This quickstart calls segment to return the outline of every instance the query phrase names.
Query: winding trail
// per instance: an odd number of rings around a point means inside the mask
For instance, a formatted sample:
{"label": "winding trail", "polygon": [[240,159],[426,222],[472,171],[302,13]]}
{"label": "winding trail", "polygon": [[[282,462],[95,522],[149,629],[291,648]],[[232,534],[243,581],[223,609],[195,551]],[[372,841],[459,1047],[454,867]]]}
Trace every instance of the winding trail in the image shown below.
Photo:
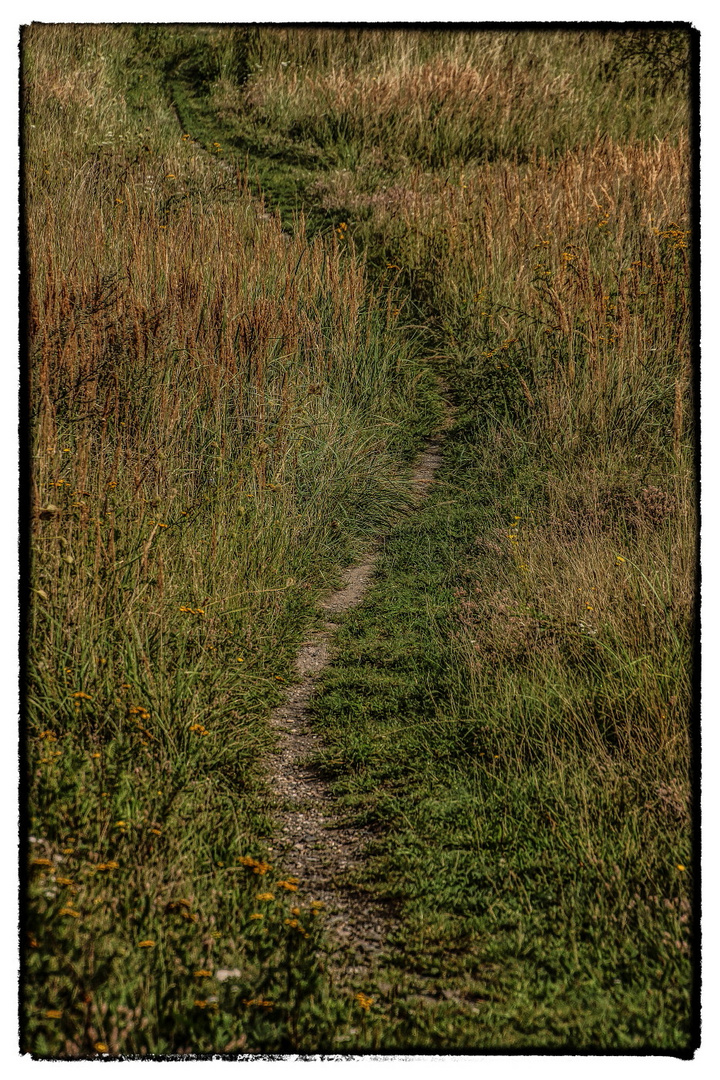
{"label": "winding trail", "polygon": [[[342,587],[318,602],[326,618],[301,647],[296,658],[296,669],[301,680],[290,688],[284,703],[274,709],[269,721],[279,734],[278,749],[271,762],[269,779],[276,798],[278,827],[274,842],[268,850],[287,875],[299,878],[299,897],[324,904],[325,928],[332,952],[328,960],[331,976],[342,986],[364,977],[382,958],[389,932],[399,923],[393,905],[346,883],[347,877],[364,862],[364,851],[373,835],[372,830],[351,825],[342,818],[332,787],[310,760],[323,748],[323,740],[310,724],[311,704],[319,675],[330,664],[332,640],[339,624],[332,620],[360,604],[371,584],[378,552],[371,550],[363,561],[344,570]],[[446,404],[446,414],[433,440],[418,457],[408,481],[412,500],[417,506],[425,497],[441,460],[440,440],[451,423],[452,411]],[[184,128],[175,94],[171,102],[180,128]],[[213,158],[224,172],[235,173],[229,162]],[[192,139],[201,151],[210,156],[200,139]],[[271,215],[260,211],[258,216],[267,221]]]}
{"label": "winding trail", "polygon": [[[372,550],[362,562],[344,570],[344,585],[318,604],[327,617],[319,629],[312,633],[300,649],[295,664],[301,680],[291,688],[284,703],[273,711],[270,722],[279,732],[279,747],[271,765],[271,780],[278,799],[278,832],[270,852],[287,873],[298,877],[303,898],[322,902],[326,910],[325,927],[333,950],[329,963],[334,976],[342,982],[363,976],[381,958],[389,932],[398,921],[393,906],[343,882],[346,877],[363,863],[364,851],[373,834],[369,829],[353,826],[342,820],[332,786],[308,760],[324,747],[321,737],[312,728],[309,715],[318,677],[330,661],[333,636],[339,625],[334,619],[360,603],[372,582],[377,553]],[[426,495],[441,460],[439,443],[430,444],[417,460],[409,480],[414,503],[419,503]]]}

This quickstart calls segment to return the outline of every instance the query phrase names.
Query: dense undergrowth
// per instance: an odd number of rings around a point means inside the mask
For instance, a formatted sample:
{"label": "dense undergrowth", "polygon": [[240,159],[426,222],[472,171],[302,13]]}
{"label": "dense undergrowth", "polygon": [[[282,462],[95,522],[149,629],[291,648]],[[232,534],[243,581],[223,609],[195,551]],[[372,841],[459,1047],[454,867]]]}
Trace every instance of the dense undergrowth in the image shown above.
{"label": "dense undergrowth", "polygon": [[[24,1048],[42,1055],[379,1048],[558,1047],[687,1051],[691,1041],[690,739],[695,554],[687,67],[681,34],[650,42],[640,34],[352,31],[36,26],[25,32],[23,80],[33,474],[32,598],[26,659],[30,864]],[[322,760],[348,807],[381,830],[364,882],[405,906],[389,991],[370,987],[375,1004],[335,994],[324,977],[318,913],[294,903],[294,884],[262,861],[271,827],[262,764],[273,743],[264,720],[287,678],[318,592],[378,529],[386,533],[377,586],[361,609],[348,617],[316,711],[329,748]],[[399,523],[405,463],[440,416],[426,356],[455,408],[442,475],[425,508]],[[413,996],[431,984],[446,993],[442,1007]]]}

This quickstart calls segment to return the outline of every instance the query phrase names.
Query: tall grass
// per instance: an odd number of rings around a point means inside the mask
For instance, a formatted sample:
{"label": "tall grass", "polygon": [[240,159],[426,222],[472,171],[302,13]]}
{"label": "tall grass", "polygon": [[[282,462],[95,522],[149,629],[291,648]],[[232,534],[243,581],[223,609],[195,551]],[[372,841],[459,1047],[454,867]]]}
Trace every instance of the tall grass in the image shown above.
{"label": "tall grass", "polygon": [[395,173],[415,161],[423,168],[445,168],[454,161],[526,160],[541,152],[552,155],[602,136],[633,140],[658,132],[675,132],[688,122],[686,97],[677,88],[688,77],[679,60],[690,44],[682,31],[670,33],[678,57],[674,94],[660,93],[638,63],[617,62],[627,36],[620,32],[421,31],[264,29],[252,33],[242,42],[245,61],[242,80],[233,77],[228,64],[217,63],[218,77],[213,87],[219,115],[235,115],[241,130],[266,129],[271,142],[283,138],[317,147],[326,162],[353,168],[370,161]]}
{"label": "tall grass", "polygon": [[[689,103],[682,65],[664,71],[657,42],[628,34],[353,33],[262,31],[247,52],[256,59],[240,87],[220,78],[208,92],[228,129],[251,141],[250,121],[279,155],[295,147],[324,167],[305,190],[337,228],[366,247],[375,274],[405,286],[456,406],[458,423],[448,439],[445,486],[419,522],[393,534],[372,605],[352,619],[317,712],[332,747],[324,760],[352,804],[385,830],[366,878],[407,903],[406,963],[426,967],[434,933],[442,971],[454,965],[442,957],[455,937],[478,961],[515,974],[478,977],[484,996],[502,999],[473,1030],[480,1045],[682,1046],[688,1037],[691,869],[690,729],[696,582],[693,447]],[[560,1008],[552,995],[572,996],[576,1005]]]}
{"label": "tall grass", "polygon": [[[360,260],[333,241],[309,240],[300,221],[292,237],[248,195],[241,177],[217,169],[164,114],[157,88],[146,91],[162,121],[149,126],[124,101],[118,70],[133,63],[131,34],[115,28],[33,27],[24,35],[25,166],[32,454],[32,562],[25,693],[32,854],[25,1024],[27,1048],[43,1054],[141,1053],[298,1043],[293,966],[298,961],[307,993],[315,976],[309,909],[297,921],[281,903],[282,882],[261,926],[254,893],[277,874],[237,860],[263,851],[258,837],[269,831],[261,761],[273,745],[263,719],[292,673],[291,658],[317,591],[403,499],[402,460],[414,447],[420,369],[395,331],[394,305],[372,293]],[[219,967],[239,972],[222,991],[200,993]]]}
{"label": "tall grass", "polygon": [[[604,686],[616,688],[624,704],[601,704],[595,695],[573,697],[573,724],[593,727],[593,714],[630,759],[664,757],[662,784],[677,783],[687,801],[689,777],[688,717],[695,588],[695,541],[690,288],[689,145],[682,128],[670,138],[646,142],[589,138],[585,146],[521,165],[515,160],[431,171],[418,163],[395,175],[392,186],[363,185],[362,173],[332,172],[316,183],[317,196],[330,212],[340,208],[352,216],[350,229],[373,250],[375,267],[404,279],[431,324],[440,369],[453,388],[465,433],[500,486],[515,491],[507,523],[481,543],[503,557],[508,572],[490,585],[484,580],[472,602],[470,664],[489,695],[513,699],[518,692],[504,662],[533,658],[555,679],[564,662],[560,654],[551,662],[558,627],[574,627],[604,653]],[[500,684],[492,661],[503,658]],[[383,107],[372,101],[373,117]]]}
{"label": "tall grass", "polygon": [[[452,184],[408,187],[402,212],[380,204],[374,210],[376,226],[388,239],[387,252],[415,276],[415,286],[436,316],[446,373],[454,372],[459,403],[474,438],[494,441],[500,470],[515,458],[524,474],[501,546],[514,553],[512,593],[520,604],[539,603],[549,618],[577,622],[579,597],[590,610],[583,623],[590,634],[604,633],[629,661],[620,669],[642,685],[639,708],[672,757],[684,746],[678,766],[687,779],[687,713],[694,592],[693,408],[692,399],[687,146],[658,143],[653,147],[603,145],[521,169],[489,166]],[[631,747],[623,740],[624,753],[642,755],[648,748],[634,726]],[[647,671],[629,658],[648,654],[658,659]],[[486,631],[479,651],[493,653]],[[443,237],[430,252],[425,237]],[[482,610],[494,610],[493,590]],[[657,725],[668,707],[672,721]]]}
{"label": "tall grass", "polygon": [[[688,1042],[691,881],[689,737],[695,586],[688,108],[684,33],[660,42],[616,32],[427,32],[188,27],[31,27],[23,42],[33,476],[32,589],[26,694],[32,847],[25,1044],[40,1055],[334,1047],[584,1046],[682,1049]],[[351,804],[383,830],[365,876],[406,907],[400,969],[421,970],[460,997],[449,1018],[397,998],[371,1022],[326,989],[313,909],[293,912],[293,884],[261,860],[271,824],[261,771],[272,742],[263,718],[278,697],[318,589],[371,531],[392,522],[406,460],[437,413],[417,344],[421,340],[456,407],[443,484],[416,518],[389,533],[374,602],[351,618],[317,713],[331,745],[324,762]],[[305,199],[309,220],[272,217],[248,188],[246,162],[283,208]]]}

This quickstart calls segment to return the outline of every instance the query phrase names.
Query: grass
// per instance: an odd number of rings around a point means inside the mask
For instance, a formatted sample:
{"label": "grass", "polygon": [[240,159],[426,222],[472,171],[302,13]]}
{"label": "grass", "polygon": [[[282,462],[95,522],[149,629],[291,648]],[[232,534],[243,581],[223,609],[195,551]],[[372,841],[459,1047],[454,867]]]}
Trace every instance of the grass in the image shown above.
{"label": "grass", "polygon": [[[603,1049],[688,1054],[694,1042],[690,735],[696,559],[688,108],[684,35],[309,30],[260,28],[34,26],[23,38],[33,508],[31,602],[25,677],[30,858],[23,1047],[40,1056],[356,1049]],[[392,963],[365,1003],[336,992],[325,977],[322,921],[263,860],[273,826],[263,768],[273,740],[266,724],[323,587],[380,531],[384,538],[375,589],[345,622],[315,713],[327,744],[321,762],[346,808],[378,830],[363,882],[403,907]],[[440,385],[454,406],[442,474],[424,508],[401,517],[409,459],[440,418]]]}
{"label": "grass", "polygon": [[[568,597],[572,617],[553,613],[551,591],[519,574],[514,543],[505,538],[527,478],[522,467],[502,497],[485,468],[459,439],[447,446],[445,472],[427,506],[386,543],[377,587],[342,629],[340,656],[325,680],[316,719],[329,747],[321,762],[349,807],[382,833],[364,873],[364,882],[405,905],[405,927],[395,946],[415,978],[442,979],[443,988],[484,1003],[479,1015],[464,1026],[470,1046],[617,1049],[682,1046],[689,1034],[681,1018],[691,982],[689,876],[692,867],[687,796],[687,747],[676,735],[688,721],[666,703],[687,699],[688,654],[670,654],[664,671],[653,670],[646,630],[630,655],[619,647],[605,618],[599,623],[597,591]],[[634,595],[638,610],[659,602],[635,564],[611,565],[594,579]],[[521,548],[534,542],[515,524]]]}
{"label": "grass", "polygon": [[[298,1022],[279,1015],[295,992],[288,956],[304,970],[303,992],[311,991],[316,953],[277,898],[276,917],[253,921],[257,877],[237,859],[261,855],[270,824],[262,761],[274,743],[264,719],[292,675],[292,660],[319,591],[403,500],[405,462],[431,421],[434,407],[411,347],[397,333],[389,301],[369,288],[360,260],[266,217],[235,177],[220,174],[169,120],[150,128],[113,96],[113,64],[132,61],[132,34],[110,28],[37,28],[25,33],[25,132],[33,484],[32,597],[24,671],[31,844],[25,1022],[39,1054],[158,1053],[227,1047],[239,1038],[225,1029],[240,1000],[273,1000],[243,1027],[241,1047],[295,1046]],[[208,1006],[193,971],[242,970]],[[268,983],[268,964],[283,984]]]}

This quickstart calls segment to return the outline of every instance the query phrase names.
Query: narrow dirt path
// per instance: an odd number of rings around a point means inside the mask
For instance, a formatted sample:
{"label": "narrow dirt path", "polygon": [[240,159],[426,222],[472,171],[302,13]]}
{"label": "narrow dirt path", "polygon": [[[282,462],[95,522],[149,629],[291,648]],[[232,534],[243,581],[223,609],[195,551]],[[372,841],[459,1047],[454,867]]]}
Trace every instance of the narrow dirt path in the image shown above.
{"label": "narrow dirt path", "polygon": [[[290,689],[284,703],[271,713],[271,724],[280,732],[279,746],[272,763],[270,780],[277,798],[280,823],[274,844],[268,850],[287,875],[299,878],[299,897],[324,903],[325,926],[333,951],[330,963],[333,976],[340,985],[363,977],[380,960],[390,929],[397,924],[397,916],[390,905],[344,883],[343,878],[362,863],[365,849],[372,837],[372,831],[350,825],[342,819],[331,785],[309,761],[324,745],[310,723],[310,705],[320,673],[330,663],[332,638],[339,625],[332,620],[360,603],[371,584],[377,554],[371,551],[362,562],[345,570],[343,587],[321,600],[319,606],[327,616],[320,628],[312,632],[297,654],[296,668],[301,680]],[[414,501],[420,502],[425,497],[441,460],[439,441],[430,443],[419,457],[410,476],[409,485]],[[452,410],[446,406],[446,415],[435,436],[438,441],[451,423]],[[213,158],[224,172],[235,173],[230,163]],[[180,130],[183,125],[175,99],[172,103]],[[192,140],[204,154],[209,154],[199,139]],[[271,215],[261,212],[265,220]]]}
{"label": "narrow dirt path", "polygon": [[[310,708],[318,677],[330,661],[332,640],[339,623],[332,620],[360,603],[372,582],[377,555],[372,551],[364,561],[344,571],[344,585],[319,603],[326,617],[321,627],[311,634],[298,653],[296,667],[301,680],[291,688],[285,702],[274,710],[270,721],[280,734],[279,747],[271,766],[273,788],[278,797],[280,823],[272,854],[287,874],[298,878],[303,899],[323,902],[326,910],[325,925],[333,951],[330,967],[339,982],[350,982],[367,973],[381,957],[389,931],[398,920],[391,906],[344,884],[342,879],[363,862],[364,849],[372,837],[372,831],[343,822],[331,785],[308,760],[324,746],[310,723]],[[423,500],[441,460],[438,443],[429,445],[415,464],[410,480],[414,501]]]}

